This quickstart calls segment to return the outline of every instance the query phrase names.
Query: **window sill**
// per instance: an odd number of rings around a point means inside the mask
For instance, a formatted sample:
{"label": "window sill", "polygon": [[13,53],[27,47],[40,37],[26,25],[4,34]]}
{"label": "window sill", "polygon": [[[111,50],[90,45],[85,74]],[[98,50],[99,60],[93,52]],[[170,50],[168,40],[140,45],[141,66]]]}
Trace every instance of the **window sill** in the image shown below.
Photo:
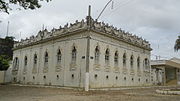
{"label": "window sill", "polygon": [[70,71],[75,71],[77,67],[78,66],[74,63],[71,63],[70,66]]}
{"label": "window sill", "polygon": [[48,71],[48,67],[46,67],[43,69],[43,73],[47,73]]}
{"label": "window sill", "polygon": [[37,72],[37,68],[35,66],[32,71],[33,74],[36,74]]}

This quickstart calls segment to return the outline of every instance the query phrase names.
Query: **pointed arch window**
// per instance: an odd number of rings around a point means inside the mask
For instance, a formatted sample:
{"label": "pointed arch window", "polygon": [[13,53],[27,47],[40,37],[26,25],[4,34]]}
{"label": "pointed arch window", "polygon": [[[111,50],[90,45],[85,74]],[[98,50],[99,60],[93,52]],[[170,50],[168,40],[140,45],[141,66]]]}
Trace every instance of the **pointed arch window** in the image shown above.
{"label": "pointed arch window", "polygon": [[27,56],[25,56],[24,61],[24,66],[27,66],[27,61],[28,63]]}
{"label": "pointed arch window", "polygon": [[77,55],[77,51],[75,47],[73,47],[72,52],[72,62],[75,63],[76,61]]}
{"label": "pointed arch window", "polygon": [[144,63],[145,69],[149,69],[149,60],[146,58],[145,57]]}
{"label": "pointed arch window", "polygon": [[126,66],[126,53],[124,53],[123,56],[123,66]]}
{"label": "pointed arch window", "polygon": [[34,54],[34,65],[37,65],[37,54]]}
{"label": "pointed arch window", "polygon": [[57,63],[61,63],[62,58],[62,54],[60,48],[57,53]]}
{"label": "pointed arch window", "polygon": [[24,72],[26,72],[27,68],[27,64],[28,60],[26,55],[24,58]]}
{"label": "pointed arch window", "polygon": [[137,68],[140,69],[140,57],[138,57],[137,60]]}
{"label": "pointed arch window", "polygon": [[48,58],[48,52],[45,52],[44,63],[47,64],[48,64],[48,60],[49,56]]}
{"label": "pointed arch window", "polygon": [[116,51],[114,55],[114,62],[115,66],[118,66],[118,59],[119,61],[118,56],[118,51]]}
{"label": "pointed arch window", "polygon": [[134,59],[133,55],[131,55],[130,60],[130,64],[132,69],[134,64]]}
{"label": "pointed arch window", "polygon": [[14,70],[18,70],[19,66],[19,61],[18,57],[15,57],[13,63],[13,68]]}
{"label": "pointed arch window", "polygon": [[109,58],[110,56],[109,49],[106,49],[105,54],[105,62],[108,66],[109,64]]}
{"label": "pointed arch window", "polygon": [[95,63],[98,64],[99,62],[100,53],[99,48],[100,47],[96,46],[95,51]]}

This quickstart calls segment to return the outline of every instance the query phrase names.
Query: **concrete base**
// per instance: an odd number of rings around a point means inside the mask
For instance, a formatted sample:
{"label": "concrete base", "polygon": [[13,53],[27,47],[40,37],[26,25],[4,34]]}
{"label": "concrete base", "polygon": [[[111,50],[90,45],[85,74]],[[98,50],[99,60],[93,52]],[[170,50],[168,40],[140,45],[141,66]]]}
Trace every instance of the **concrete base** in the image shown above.
{"label": "concrete base", "polygon": [[89,91],[89,73],[85,73],[85,91]]}
{"label": "concrete base", "polygon": [[177,84],[180,85],[180,81],[179,80]]}
{"label": "concrete base", "polygon": [[166,90],[156,90],[156,93],[160,94],[171,95],[180,95],[180,91],[176,90],[164,89]]}

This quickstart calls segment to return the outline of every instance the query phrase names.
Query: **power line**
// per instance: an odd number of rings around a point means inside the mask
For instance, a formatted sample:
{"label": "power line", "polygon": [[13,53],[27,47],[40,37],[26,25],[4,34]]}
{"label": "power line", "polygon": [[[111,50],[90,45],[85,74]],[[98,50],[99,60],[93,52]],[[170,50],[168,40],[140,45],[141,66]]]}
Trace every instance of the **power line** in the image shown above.
{"label": "power line", "polygon": [[[119,3],[121,5],[117,5],[120,6],[115,9],[113,10],[115,11],[121,7],[122,7],[130,3],[132,0],[125,0]],[[125,1],[125,2],[124,3],[124,1]]]}
{"label": "power line", "polygon": [[106,8],[112,1],[113,0],[110,0],[105,6],[101,12],[100,13],[96,20],[100,19],[99,18],[102,14]]}
{"label": "power line", "polygon": [[104,15],[105,16],[106,15],[106,17],[111,15],[111,14],[115,12],[120,8],[125,6],[129,4],[132,0],[125,0],[118,3],[120,4],[116,6],[119,6],[117,8],[113,7],[116,8],[114,10]]}

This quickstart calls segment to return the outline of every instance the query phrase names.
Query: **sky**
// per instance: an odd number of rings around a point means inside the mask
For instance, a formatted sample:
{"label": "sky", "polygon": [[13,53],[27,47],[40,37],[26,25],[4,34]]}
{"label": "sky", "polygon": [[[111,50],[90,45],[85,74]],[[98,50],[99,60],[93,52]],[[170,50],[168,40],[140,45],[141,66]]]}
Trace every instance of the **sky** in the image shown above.
{"label": "sky", "polygon": [[[180,33],[180,0],[113,0],[113,3],[110,3],[105,10],[98,20],[107,23],[116,27],[132,33],[150,42],[152,48],[151,57],[152,59],[156,59],[156,56],[160,56],[160,59],[169,59],[175,57],[180,58],[180,52],[174,52],[174,47],[175,41]],[[0,12],[0,37],[5,37],[7,32],[7,26],[9,20],[9,36],[14,36],[17,40],[24,39],[33,35],[37,35],[38,31],[42,30],[43,26],[49,30],[49,31],[53,28],[59,28],[59,26],[63,26],[68,23],[73,23],[77,20],[85,19],[87,15],[88,11],[88,5],[91,5],[92,9],[91,15],[95,20],[109,0],[53,0],[48,3],[44,2],[40,2],[42,6],[40,9],[32,10],[20,10],[16,8],[19,6],[13,6],[14,9],[9,14],[3,13],[5,12]]]}

